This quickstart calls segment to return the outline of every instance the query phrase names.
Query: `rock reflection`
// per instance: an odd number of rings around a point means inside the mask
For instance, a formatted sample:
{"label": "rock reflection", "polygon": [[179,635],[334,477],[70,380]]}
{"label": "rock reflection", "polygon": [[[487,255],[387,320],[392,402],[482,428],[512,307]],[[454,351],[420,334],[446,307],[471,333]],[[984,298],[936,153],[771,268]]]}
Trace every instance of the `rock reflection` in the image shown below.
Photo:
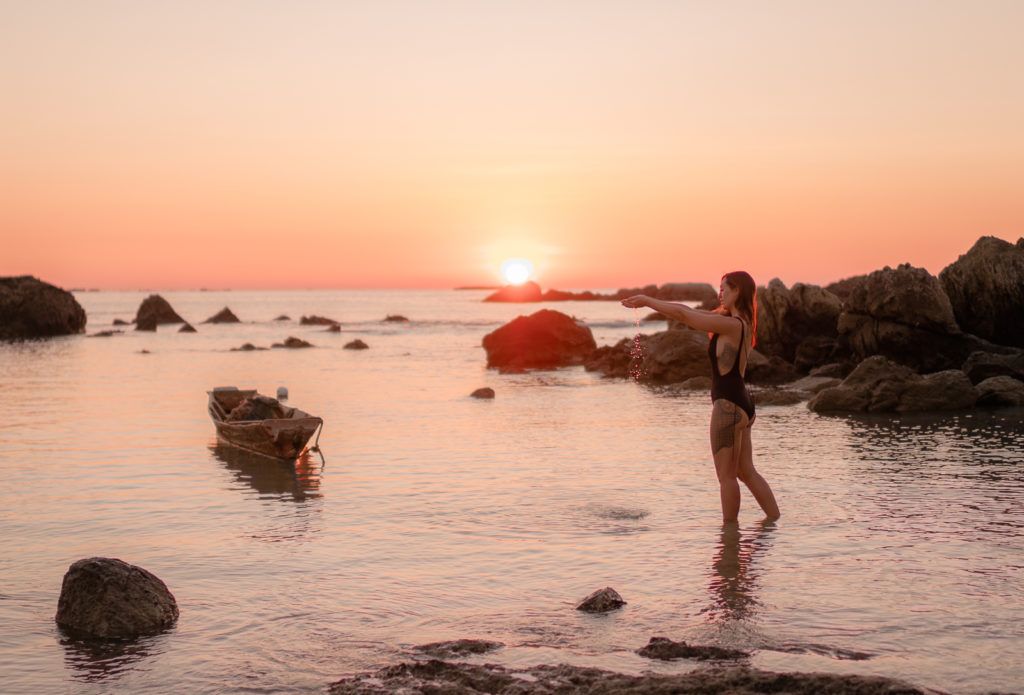
{"label": "rock reflection", "polygon": [[218,443],[209,447],[212,455],[234,473],[236,481],[243,482],[261,495],[299,502],[320,497],[322,467],[320,458],[315,459],[307,452],[294,462],[280,462],[226,445]]}
{"label": "rock reflection", "polygon": [[756,595],[759,576],[754,560],[759,555],[764,554],[770,545],[770,533],[776,529],[776,522],[763,518],[745,538],[737,522],[723,524],[719,543],[713,558],[709,587],[712,605],[703,611],[714,622],[729,620],[743,620],[751,618],[761,604]]}
{"label": "rock reflection", "polygon": [[78,681],[95,682],[114,679],[131,670],[139,662],[161,652],[160,644],[163,639],[159,636],[130,640],[111,640],[91,639],[76,637],[65,631],[61,631],[60,643],[65,652],[65,662],[73,672],[73,677]]}

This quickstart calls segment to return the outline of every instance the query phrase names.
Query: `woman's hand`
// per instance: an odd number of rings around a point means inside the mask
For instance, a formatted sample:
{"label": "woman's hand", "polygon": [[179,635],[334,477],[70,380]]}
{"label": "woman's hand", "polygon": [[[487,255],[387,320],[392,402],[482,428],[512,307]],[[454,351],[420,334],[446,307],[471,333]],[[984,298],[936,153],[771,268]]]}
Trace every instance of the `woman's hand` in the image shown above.
{"label": "woman's hand", "polygon": [[645,295],[640,294],[629,297],[620,301],[622,305],[628,308],[639,308],[648,305],[650,298]]}

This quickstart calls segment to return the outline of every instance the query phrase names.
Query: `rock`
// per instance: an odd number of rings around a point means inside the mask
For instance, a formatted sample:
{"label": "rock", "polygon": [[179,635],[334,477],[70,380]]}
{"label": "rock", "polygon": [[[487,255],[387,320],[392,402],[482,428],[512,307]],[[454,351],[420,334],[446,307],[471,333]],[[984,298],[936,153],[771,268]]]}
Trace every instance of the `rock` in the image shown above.
{"label": "rock", "polygon": [[743,651],[712,646],[691,646],[684,641],[676,642],[664,637],[652,637],[646,646],[635,651],[638,655],[648,658],[663,660],[683,659],[702,660],[731,660],[747,658],[751,655]]}
{"label": "rock", "polygon": [[983,236],[977,240],[970,250],[940,272],[939,281],[950,301],[955,318],[961,329],[998,344],[1024,347],[1024,256],[1024,238],[1020,238],[1015,245],[992,236]]}
{"label": "rock", "polygon": [[853,289],[839,318],[838,325],[840,349],[847,350],[857,361],[875,355],[881,355],[919,371],[927,372],[959,367],[970,352],[978,347],[979,338],[964,334],[957,325],[950,302],[938,280],[924,269],[903,264],[894,269],[888,267],[871,273]]}
{"label": "rock", "polygon": [[289,316],[283,314],[278,316],[273,320],[276,321],[289,321],[291,320]]}
{"label": "rock", "polygon": [[708,283],[700,283],[690,282],[688,283],[665,283],[659,287],[654,295],[658,299],[676,302],[700,302],[703,307],[709,305],[713,307],[718,306],[718,291]]}
{"label": "rock", "polygon": [[24,340],[82,333],[85,329],[87,318],[84,310],[71,293],[30,276],[0,277],[0,340]]}
{"label": "rock", "polygon": [[300,325],[336,325],[341,323],[333,319],[316,315],[305,316],[305,315],[300,318]]}
{"label": "rock", "polygon": [[130,325],[130,322],[128,322],[118,318],[115,318],[112,323],[112,325],[119,326],[125,326]]}
{"label": "rock", "polygon": [[712,380],[710,376],[696,376],[685,380],[679,384],[680,389],[693,390],[703,390],[710,391]]}
{"label": "rock", "polygon": [[664,321],[668,321],[668,317],[660,312],[654,312],[650,313],[641,319],[643,322]]}
{"label": "rock", "polygon": [[994,376],[1006,375],[1019,380],[1024,380],[1024,351],[1013,354],[1001,354],[977,351],[970,354],[961,367],[972,382],[976,384]]}
{"label": "rock", "polygon": [[835,363],[831,363],[810,369],[809,376],[845,378],[855,368],[856,364],[848,362],[839,362]]}
{"label": "rock", "polygon": [[407,317],[400,315],[387,315],[383,321],[386,322],[409,322],[409,319]]}
{"label": "rock", "polygon": [[425,662],[403,663],[382,668],[377,671],[346,677],[329,685],[329,695],[390,695],[394,693],[445,695],[617,695],[625,694],[672,695],[762,695],[766,693],[793,695],[851,694],[860,695],[931,695],[936,691],[920,689],[901,681],[879,676],[843,675],[829,673],[773,672],[742,666],[720,666],[700,669],[686,673],[629,675],[590,667],[571,666],[567,664],[534,666],[526,668],[508,668],[494,664],[481,665],[432,659]]}
{"label": "rock", "polygon": [[538,302],[542,300],[542,296],[541,289],[537,283],[532,281],[528,281],[520,285],[508,285],[503,287],[497,291],[486,297],[483,301],[488,302]]}
{"label": "rock", "polygon": [[751,350],[748,355],[745,376],[746,383],[762,385],[775,385],[790,382],[803,376],[793,365],[777,355],[773,355],[767,358],[757,350]]}
{"label": "rock", "polygon": [[349,342],[344,345],[344,349],[353,350],[363,350],[368,349],[369,346],[363,341],[359,339],[354,340]]}
{"label": "rock", "polygon": [[811,410],[817,412],[847,411],[886,412],[908,412],[928,410],[955,410],[973,407],[979,395],[961,370],[950,370],[922,376],[905,366],[891,361],[881,355],[868,358],[861,362],[839,386],[823,389],[812,398],[808,405]]}
{"label": "rock", "polygon": [[118,334],[122,334],[124,332],[120,330],[105,330],[90,335],[89,337],[111,337]]}
{"label": "rock", "polygon": [[224,307],[221,311],[205,320],[203,323],[212,323],[216,324],[223,323],[241,323],[238,318],[228,307]]}
{"label": "rock", "polygon": [[135,318],[136,330],[155,331],[157,325],[164,324],[185,323],[184,319],[179,315],[175,311],[167,301],[159,295],[153,294],[148,297],[140,304]]}
{"label": "rock", "polygon": [[504,646],[501,642],[473,639],[459,639],[457,640],[438,642],[415,646],[415,650],[439,659],[445,659],[485,653],[496,650]]}
{"label": "rock", "polygon": [[341,326],[338,324],[332,324],[323,332],[341,333]]}
{"label": "rock", "polygon": [[786,389],[805,392],[812,394],[816,393],[826,388],[837,386],[842,382],[842,379],[834,377],[816,376],[807,376],[785,385]]}
{"label": "rock", "polygon": [[178,333],[197,333],[196,329],[189,323],[185,323],[179,329]]}
{"label": "rock", "polygon": [[483,387],[475,390],[470,394],[472,398],[485,399],[493,399],[495,396],[495,392],[492,388],[488,387]]}
{"label": "rock", "polygon": [[173,595],[159,578],[144,569],[113,558],[94,557],[75,561],[64,575],[55,621],[62,627],[84,635],[103,638],[129,638],[159,632],[173,625],[180,613]]}
{"label": "rock", "polygon": [[611,611],[619,608],[627,603],[612,587],[606,587],[592,593],[585,598],[580,604],[576,606],[576,610],[594,613],[602,613]]}
{"label": "rock", "polygon": [[269,348],[262,347],[258,347],[250,343],[246,343],[241,346],[237,348],[232,348],[231,351],[253,351],[266,350]]}
{"label": "rock", "polygon": [[671,384],[685,381],[694,377],[710,377],[710,361],[707,353],[708,339],[706,333],[689,330],[669,330],[656,333],[650,336],[640,335],[640,357],[634,360],[632,352],[636,349],[634,339],[624,338],[613,346],[605,346],[594,351],[587,358],[584,364],[586,371],[600,371],[604,376],[626,378],[632,376],[631,371],[639,374],[639,381],[657,384]]}
{"label": "rock", "polygon": [[306,348],[314,347],[312,344],[304,340],[299,339],[295,337],[289,337],[282,343],[276,343],[272,344],[271,348],[287,348],[291,349]]}
{"label": "rock", "polygon": [[485,336],[481,342],[487,354],[487,366],[505,372],[514,372],[529,369],[549,369],[568,365],[581,364],[597,347],[589,327],[560,312],[548,309],[543,309],[528,316],[520,316]]}
{"label": "rock", "polygon": [[150,351],[146,349],[141,349],[143,350],[139,350],[137,354],[151,354],[151,352]]}
{"label": "rock", "polygon": [[868,276],[865,274],[863,275],[854,276],[834,282],[824,287],[824,289],[839,297],[841,301],[845,303],[854,290],[865,281]]}
{"label": "rock", "polygon": [[843,306],[840,298],[827,290],[814,285],[798,283],[789,289],[776,277],[770,281],[767,287],[759,288],[757,294],[757,349],[767,356],[779,356],[788,362],[797,363],[798,368],[805,369],[825,363],[837,346],[837,322]]}
{"label": "rock", "polygon": [[980,382],[976,387],[979,394],[977,405],[983,407],[1024,406],[1024,382],[1005,375],[1001,375],[988,378]]}
{"label": "rock", "polygon": [[776,388],[768,388],[751,391],[751,397],[756,407],[761,406],[791,405],[808,399],[809,395],[805,392]]}

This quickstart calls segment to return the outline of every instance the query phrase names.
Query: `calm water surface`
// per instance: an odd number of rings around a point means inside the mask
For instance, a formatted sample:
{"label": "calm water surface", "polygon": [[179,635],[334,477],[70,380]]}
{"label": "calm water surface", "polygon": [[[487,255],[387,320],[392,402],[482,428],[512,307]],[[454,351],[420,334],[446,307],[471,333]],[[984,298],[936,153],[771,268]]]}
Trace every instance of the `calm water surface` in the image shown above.
{"label": "calm water surface", "polygon": [[[630,671],[690,671],[694,662],[655,663],[632,653],[653,635],[752,650],[757,667],[889,675],[958,693],[1024,690],[1024,410],[887,418],[821,417],[799,405],[759,408],[753,436],[755,463],[773,485],[784,518],[768,525],[745,488],[738,530],[723,530],[708,436],[709,395],[601,379],[578,368],[509,376],[486,371],[481,336],[538,305],[482,305],[483,292],[164,292],[199,334],[177,334],[177,326],[107,338],[75,337],[0,347],[0,664],[5,692],[316,692],[346,673],[404,660],[415,643],[466,637],[497,639],[508,647],[476,660],[515,665],[566,662]],[[87,645],[68,640],[52,623],[63,573],[77,558],[114,556],[149,569],[169,584],[182,614],[174,630],[125,645]],[[286,466],[218,447],[206,410],[206,389],[219,385],[291,390],[291,404],[324,417],[324,466],[317,457]],[[588,322],[601,345],[632,335],[634,314],[613,302],[551,304]],[[82,293],[91,333],[109,327],[114,317],[130,319],[145,293]],[[616,614],[594,617],[572,610],[579,598],[610,584],[630,603]],[[266,346],[291,334],[314,342],[315,350],[230,353],[244,341]],[[343,321],[342,334],[270,320],[278,315],[325,314]],[[199,325],[226,304],[244,321],[237,325]],[[493,402],[470,399],[467,394],[485,384],[498,391]],[[341,345],[358,336],[371,349],[347,352]],[[410,324],[380,323],[389,312],[407,315]]]}

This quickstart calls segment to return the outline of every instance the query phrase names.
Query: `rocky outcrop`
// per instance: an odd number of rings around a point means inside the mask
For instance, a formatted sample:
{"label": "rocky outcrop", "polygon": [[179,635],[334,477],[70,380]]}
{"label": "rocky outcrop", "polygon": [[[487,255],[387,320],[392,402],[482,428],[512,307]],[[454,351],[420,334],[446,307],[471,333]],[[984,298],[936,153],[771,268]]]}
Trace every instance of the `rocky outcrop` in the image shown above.
{"label": "rocky outcrop", "polygon": [[880,676],[845,675],[828,673],[772,672],[741,666],[705,668],[686,673],[665,675],[658,674],[630,675],[595,668],[566,665],[543,665],[526,668],[508,668],[492,664],[481,665],[431,660],[426,662],[403,663],[344,678],[330,685],[329,695],[389,695],[393,693],[471,695],[619,695],[624,693],[656,695],[673,693],[699,695],[761,695],[765,693],[784,693],[788,695],[815,695],[845,693],[860,695],[928,695],[936,692],[917,688],[904,682]]}
{"label": "rocky outcrop", "polygon": [[85,329],[87,318],[84,310],[71,293],[30,276],[0,277],[0,340],[17,340],[34,339],[82,333]]}
{"label": "rocky outcrop", "polygon": [[986,379],[996,376],[1005,375],[1024,381],[1024,351],[1010,354],[1000,354],[978,351],[970,354],[961,367],[973,384],[977,384]]}
{"label": "rocky outcrop", "polygon": [[963,333],[957,325],[950,302],[938,280],[924,269],[903,264],[894,269],[888,267],[871,273],[853,289],[838,320],[839,343],[858,361],[873,355],[880,355],[923,372],[959,367],[970,352],[980,348],[980,339]]}
{"label": "rocky outcrop", "polygon": [[62,627],[84,635],[103,638],[130,638],[158,632],[172,626],[180,614],[173,595],[159,578],[144,569],[113,558],[94,557],[80,560],[72,564],[64,576],[55,621]]}
{"label": "rocky outcrop", "polygon": [[595,350],[584,363],[586,371],[597,371],[608,377],[628,378],[632,376],[643,382],[658,384],[670,384],[685,381],[694,377],[710,377],[710,363],[707,352],[708,341],[706,333],[689,330],[670,330],[656,333],[650,336],[642,335],[637,339],[624,338],[613,346],[604,346]]}
{"label": "rocky outcrop", "polygon": [[459,639],[447,641],[419,645],[413,648],[418,652],[423,653],[438,659],[446,659],[462,657],[477,654],[481,654],[496,650],[505,645],[500,642],[476,639]]}
{"label": "rocky outcrop", "polygon": [[854,276],[837,281],[825,286],[824,289],[838,297],[843,303],[847,300],[854,290],[866,280],[867,275],[862,275]]}
{"label": "rocky outcrop", "polygon": [[686,659],[697,660],[734,660],[748,658],[750,654],[743,651],[712,646],[689,645],[684,641],[676,642],[670,639],[662,637],[652,637],[646,646],[635,651],[638,655],[648,658],[662,660]]}
{"label": "rocky outcrop", "polygon": [[271,348],[286,348],[290,349],[309,348],[314,346],[312,344],[304,340],[293,337],[289,337],[282,343],[276,343],[272,344]]}
{"label": "rocky outcrop", "polygon": [[520,316],[485,336],[481,342],[487,354],[487,366],[505,372],[515,372],[530,369],[546,369],[579,364],[597,348],[590,328],[573,318],[554,310],[544,309],[527,316]]}
{"label": "rocky outcrop", "polygon": [[163,324],[185,323],[185,321],[162,296],[154,294],[143,300],[138,309],[135,318],[136,330],[149,331],[155,331],[157,326]]}
{"label": "rocky outcrop", "polygon": [[962,330],[998,344],[1024,347],[1024,256],[1024,238],[1018,239],[1016,245],[992,236],[985,236],[978,239],[970,250],[940,272],[939,281],[949,299],[957,322]]}
{"label": "rocky outcrop", "polygon": [[831,363],[810,369],[809,376],[835,377],[841,379],[846,377],[856,367],[856,363],[844,361],[842,362]]}
{"label": "rocky outcrop", "polygon": [[221,311],[205,320],[203,323],[211,323],[215,324],[224,323],[241,323],[238,318],[228,307],[224,307]]}
{"label": "rocky outcrop", "polygon": [[784,359],[776,355],[766,357],[757,350],[751,350],[747,358],[747,363],[744,378],[747,383],[762,385],[776,385],[790,382],[801,377],[801,372]]}
{"label": "rocky outcrop", "polygon": [[576,610],[593,613],[603,613],[618,609],[627,603],[612,587],[606,587],[592,593],[585,598],[576,606]]}
{"label": "rocky outcrop", "polygon": [[842,310],[842,302],[836,295],[818,286],[798,283],[789,289],[776,277],[766,287],[758,289],[757,350],[768,356],[779,356],[803,370],[826,363],[832,355],[837,345],[838,334],[837,329],[838,318]]}
{"label": "rocky outcrop", "polygon": [[483,387],[475,390],[470,394],[472,398],[483,399],[495,399],[495,392],[492,388],[488,387]]}
{"label": "rocky outcrop", "polygon": [[863,360],[840,385],[820,390],[809,403],[807,407],[816,412],[906,412],[968,409],[974,406],[979,394],[965,374],[956,368],[922,376],[905,366],[878,355]]}
{"label": "rocky outcrop", "polygon": [[979,394],[977,405],[981,407],[1001,407],[1024,406],[1024,382],[1008,376],[1003,375],[987,378],[975,386]]}
{"label": "rocky outcrop", "polygon": [[360,339],[356,339],[349,342],[344,345],[344,349],[353,350],[364,350],[369,348],[368,344]]}
{"label": "rocky outcrop", "polygon": [[300,325],[338,325],[340,322],[333,319],[316,315],[305,316],[305,315],[300,318]]}
{"label": "rocky outcrop", "polygon": [[540,286],[536,282],[528,281],[520,285],[507,285],[488,296],[482,301],[489,302],[510,302],[514,303],[533,302],[538,302],[542,300],[542,294]]}

